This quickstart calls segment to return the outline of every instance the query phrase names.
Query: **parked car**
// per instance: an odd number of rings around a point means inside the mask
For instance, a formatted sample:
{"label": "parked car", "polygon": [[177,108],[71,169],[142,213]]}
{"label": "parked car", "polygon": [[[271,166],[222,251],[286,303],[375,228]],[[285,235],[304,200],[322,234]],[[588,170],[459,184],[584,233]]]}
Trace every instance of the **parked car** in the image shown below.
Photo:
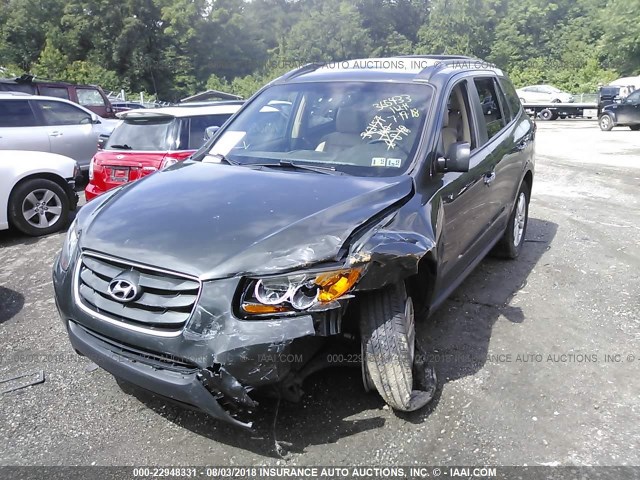
{"label": "parked car", "polygon": [[37,96],[16,92],[0,92],[0,150],[26,150],[50,152],[70,157],[77,161],[83,171],[89,169],[90,161],[97,150],[99,134],[110,134],[119,121],[102,118],[96,114],[70,101],[52,97]]}
{"label": "parked car", "polygon": [[517,92],[519,98],[522,103],[570,103],[574,102],[574,97],[570,94],[550,85],[535,85],[533,86],[528,86],[518,89]]}
{"label": "parked car", "polygon": [[[510,81],[501,70],[467,57],[427,56],[353,61],[303,67],[274,80],[251,99],[190,160],[175,164],[139,181],[111,191],[84,206],[68,234],[53,271],[56,302],[74,348],[117,377],[237,425],[250,426],[248,414],[256,409],[255,397],[264,386],[290,400],[300,400],[302,379],[322,366],[354,363],[361,367],[365,389],[376,390],[392,408],[403,411],[417,410],[431,400],[437,387],[433,368],[425,364],[425,346],[416,343],[415,322],[435,313],[442,303],[490,250],[514,260],[524,246],[533,177],[535,126],[526,114]],[[351,354],[326,356],[337,340]],[[496,108],[483,113],[483,99],[489,96]],[[403,65],[397,70],[370,65]]]}
{"label": "parked car", "polygon": [[100,86],[92,85],[78,85],[65,82],[41,81],[36,81],[32,75],[24,75],[15,79],[0,79],[0,92],[5,91],[17,91],[34,95],[40,95],[65,99],[80,105],[104,118],[115,118],[115,113],[108,98]]}
{"label": "parked car", "polygon": [[0,230],[8,229],[11,225],[26,234],[33,236],[45,235],[60,230],[68,224],[69,213],[77,207],[78,197],[75,190],[75,183],[80,171],[76,162],[70,158],[55,154],[43,152],[0,150]]}
{"label": "parked car", "polygon": [[138,179],[188,157],[204,144],[206,135],[206,128],[212,126],[221,127],[241,106],[237,104],[225,104],[206,107],[176,107],[131,111],[118,114],[123,121],[105,141],[103,150],[99,150],[92,160],[89,172],[89,182],[85,190],[85,196],[88,201],[113,188]]}
{"label": "parked car", "polygon": [[147,108],[143,105],[135,102],[112,102],[111,104],[113,109],[116,114],[122,112],[138,109],[143,109]]}
{"label": "parked car", "polygon": [[616,126],[626,126],[635,131],[640,130],[640,88],[630,94],[623,100],[619,103],[615,103],[604,106],[599,117],[599,125],[601,130],[605,131],[609,131]]}

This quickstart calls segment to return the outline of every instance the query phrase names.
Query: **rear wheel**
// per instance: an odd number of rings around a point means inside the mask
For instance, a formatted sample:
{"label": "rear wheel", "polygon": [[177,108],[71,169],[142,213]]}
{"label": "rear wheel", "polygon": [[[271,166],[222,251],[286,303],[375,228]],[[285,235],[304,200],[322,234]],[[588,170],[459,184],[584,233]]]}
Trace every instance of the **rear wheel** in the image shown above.
{"label": "rear wheel", "polygon": [[599,120],[599,126],[602,131],[609,131],[613,128],[614,124],[613,119],[608,115],[606,114],[601,116]]}
{"label": "rear wheel", "polygon": [[539,115],[538,115],[541,120],[546,121],[554,120],[555,118],[553,111],[549,109],[544,109],[540,111]]}
{"label": "rear wheel", "polygon": [[[360,329],[362,340],[363,381],[367,390],[375,388],[381,396],[393,409],[403,411],[414,411],[425,405],[434,397],[436,381],[433,371],[425,372],[414,369],[416,347],[414,303],[402,282],[384,288],[378,291],[362,293],[360,297]],[[420,365],[425,365],[422,358]],[[414,380],[414,373],[419,377]],[[414,390],[414,384],[419,388]]]}
{"label": "rear wheel", "polygon": [[506,258],[515,259],[519,256],[525,239],[526,230],[528,222],[528,210],[530,194],[530,188],[527,183],[523,183],[520,188],[508,222],[507,228],[502,238],[496,246],[496,253]]}
{"label": "rear wheel", "polygon": [[26,181],[16,186],[9,199],[9,216],[12,225],[27,235],[38,236],[49,234],[61,229],[67,224],[70,208],[69,199],[60,185],[48,179],[40,178],[35,178]]}

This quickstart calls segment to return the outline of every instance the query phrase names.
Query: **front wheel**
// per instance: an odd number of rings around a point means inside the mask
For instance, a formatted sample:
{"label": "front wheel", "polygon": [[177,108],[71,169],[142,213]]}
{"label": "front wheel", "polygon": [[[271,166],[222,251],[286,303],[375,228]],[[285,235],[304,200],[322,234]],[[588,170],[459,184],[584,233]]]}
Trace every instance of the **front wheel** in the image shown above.
{"label": "front wheel", "polygon": [[605,114],[599,120],[599,126],[602,131],[609,131],[613,128],[614,124],[613,120],[610,116]]}
{"label": "front wheel", "polygon": [[629,126],[629,127],[632,131],[636,131],[640,130],[640,125],[632,125],[634,126]]}
{"label": "front wheel", "polygon": [[414,411],[424,406],[433,398],[436,388],[435,372],[424,368],[424,359],[416,359],[415,315],[412,297],[407,292],[403,282],[374,292],[363,292],[360,296],[360,330],[362,341],[362,354],[363,381],[367,389],[375,388],[381,396],[393,409],[403,411]]}
{"label": "front wheel", "polygon": [[507,225],[504,235],[496,246],[496,252],[501,256],[511,259],[515,259],[520,255],[525,238],[526,230],[528,222],[528,210],[530,195],[530,188],[527,183],[523,183],[520,188]]}
{"label": "front wheel", "polygon": [[11,224],[19,230],[28,235],[35,236],[46,235],[60,230],[67,224],[70,208],[70,202],[65,192],[60,185],[50,180],[42,178],[34,178],[17,185],[11,195],[9,202],[9,213]]}

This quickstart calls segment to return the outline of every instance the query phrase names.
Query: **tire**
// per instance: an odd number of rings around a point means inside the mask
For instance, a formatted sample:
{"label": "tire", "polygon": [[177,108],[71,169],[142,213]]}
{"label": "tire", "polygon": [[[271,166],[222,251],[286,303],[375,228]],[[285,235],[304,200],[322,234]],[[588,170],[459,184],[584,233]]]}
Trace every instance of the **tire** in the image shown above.
{"label": "tire", "polygon": [[520,188],[510,215],[506,229],[502,237],[496,246],[494,252],[503,258],[514,259],[518,258],[525,240],[526,230],[528,223],[528,218],[530,195],[530,188],[528,184],[523,182]]}
{"label": "tire", "polygon": [[557,99],[554,99],[550,102],[553,103],[561,103],[561,100],[556,98]]}
{"label": "tire", "polygon": [[546,109],[541,110],[538,115],[541,120],[546,121],[554,120],[554,114],[551,109],[544,108]]}
{"label": "tire", "polygon": [[11,224],[20,231],[31,236],[42,236],[58,231],[68,224],[70,203],[66,193],[62,187],[53,181],[42,178],[33,178],[18,184],[11,193],[9,204],[9,219]]}
{"label": "tire", "polygon": [[629,126],[629,128],[633,131],[639,131],[640,129],[640,125],[632,125],[634,126]]}
{"label": "tire", "polygon": [[435,392],[435,376],[428,387],[419,385],[422,390],[414,389],[414,377],[414,373],[421,374],[414,369],[414,359],[416,351],[415,336],[415,317],[412,298],[407,292],[403,282],[372,292],[363,292],[360,296],[360,330],[362,341],[363,380],[366,389],[376,389],[380,395],[393,409],[403,411],[414,411],[425,405],[432,399]]}
{"label": "tire", "polygon": [[610,115],[605,114],[601,116],[598,122],[599,126],[602,131],[609,131],[613,128],[614,124],[613,120]]}

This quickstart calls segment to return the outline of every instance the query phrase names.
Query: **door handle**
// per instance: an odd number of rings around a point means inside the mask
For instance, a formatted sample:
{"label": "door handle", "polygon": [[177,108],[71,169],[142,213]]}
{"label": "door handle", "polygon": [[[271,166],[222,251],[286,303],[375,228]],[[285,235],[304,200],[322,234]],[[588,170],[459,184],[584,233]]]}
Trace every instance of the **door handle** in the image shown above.
{"label": "door handle", "polygon": [[491,171],[493,172],[489,172],[484,175],[484,181],[485,185],[490,186],[493,181],[495,180],[496,176],[495,172]]}
{"label": "door handle", "polygon": [[62,136],[63,134],[63,133],[58,131],[54,131],[49,133],[49,136],[54,137]]}

